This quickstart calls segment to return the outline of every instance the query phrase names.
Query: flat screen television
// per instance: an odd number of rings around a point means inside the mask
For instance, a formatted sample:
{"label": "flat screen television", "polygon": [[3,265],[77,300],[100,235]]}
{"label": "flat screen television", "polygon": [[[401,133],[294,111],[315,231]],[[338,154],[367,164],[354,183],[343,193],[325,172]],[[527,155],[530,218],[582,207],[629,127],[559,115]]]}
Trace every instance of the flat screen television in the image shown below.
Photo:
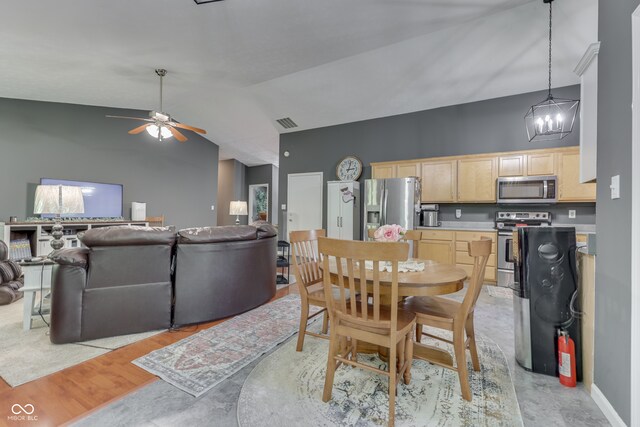
{"label": "flat screen television", "polygon": [[[64,217],[91,218],[100,218],[123,217],[123,186],[120,184],[113,184],[77,181],[46,178],[41,178],[40,183],[44,185],[54,185],[77,186],[82,188],[84,207],[84,213],[78,214],[65,214]],[[50,218],[56,216],[53,214],[42,214],[42,218]]]}

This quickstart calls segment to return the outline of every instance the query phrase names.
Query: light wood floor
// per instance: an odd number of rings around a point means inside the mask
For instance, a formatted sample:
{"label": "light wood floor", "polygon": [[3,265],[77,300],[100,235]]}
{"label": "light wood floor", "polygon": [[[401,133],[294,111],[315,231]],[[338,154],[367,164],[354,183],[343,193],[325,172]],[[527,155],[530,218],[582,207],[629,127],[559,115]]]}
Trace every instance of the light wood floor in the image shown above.
{"label": "light wood floor", "polygon": [[[0,378],[0,425],[15,426],[20,423],[8,420],[5,415],[10,415],[10,408],[14,403],[31,404],[36,408],[34,415],[38,416],[38,426],[60,426],[80,418],[101,407],[159,379],[146,371],[132,364],[131,361],[152,351],[169,345],[193,334],[221,323],[229,319],[224,319],[191,327],[187,327],[182,331],[166,332],[112,351],[74,366],[47,376],[13,388]],[[289,294],[289,286],[278,290],[273,300],[277,299]]]}

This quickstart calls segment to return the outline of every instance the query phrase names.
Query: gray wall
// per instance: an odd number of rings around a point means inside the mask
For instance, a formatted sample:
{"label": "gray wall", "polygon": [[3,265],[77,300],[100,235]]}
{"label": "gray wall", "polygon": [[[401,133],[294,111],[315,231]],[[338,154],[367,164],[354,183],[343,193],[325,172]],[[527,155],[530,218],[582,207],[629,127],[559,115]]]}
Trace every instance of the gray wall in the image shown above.
{"label": "gray wall", "polygon": [[[631,15],[640,2],[639,0],[599,1],[599,37],[601,45],[598,61],[598,139],[597,178],[599,183],[597,197],[598,256],[596,262],[595,360],[595,383],[625,422],[630,424],[630,378],[629,373],[631,365],[630,345],[631,329],[631,228],[632,108],[632,36]],[[621,199],[611,200],[608,187],[610,177],[619,174],[621,178]]]}
{"label": "gray wall", "polygon": [[[246,166],[242,163],[234,159],[219,161],[218,176],[218,211],[217,215],[218,225],[235,225],[236,216],[229,215],[230,202],[238,200],[247,201],[247,187],[245,183]],[[246,225],[248,221],[246,216],[240,216],[240,224]]]}
{"label": "gray wall", "polygon": [[149,112],[87,106],[0,98],[0,221],[8,221],[10,215],[15,215],[22,219],[33,215],[33,192],[41,177],[124,184],[124,217],[130,217],[130,201],[142,201],[147,203],[148,216],[164,215],[167,223],[181,227],[215,225],[216,218],[210,207],[216,203],[217,189],[218,146],[194,133],[188,132],[189,141],[180,145],[174,138],[161,144],[145,133],[134,136],[126,133],[141,122],[105,118],[105,114],[145,117]]}
{"label": "gray wall", "polygon": [[268,205],[269,217],[269,221],[273,224],[278,224],[278,216],[277,212],[278,200],[278,168],[270,164],[257,166],[246,168],[245,181],[246,186],[258,184],[269,184],[269,201]]}
{"label": "gray wall", "polygon": [[[323,171],[325,180],[334,180],[336,164],[346,155],[356,155],[364,162],[364,170],[360,181],[371,177],[370,163],[375,162],[439,156],[473,154],[579,145],[579,119],[577,119],[572,133],[563,140],[534,143],[528,142],[523,118],[529,107],[545,99],[545,91],[535,92],[452,106],[383,118],[285,134],[280,135],[280,155],[279,160],[280,174],[280,204],[287,202],[287,174]],[[553,89],[553,96],[580,99],[579,85]],[[283,157],[284,151],[290,151],[290,157]],[[326,190],[324,204],[326,212]]]}

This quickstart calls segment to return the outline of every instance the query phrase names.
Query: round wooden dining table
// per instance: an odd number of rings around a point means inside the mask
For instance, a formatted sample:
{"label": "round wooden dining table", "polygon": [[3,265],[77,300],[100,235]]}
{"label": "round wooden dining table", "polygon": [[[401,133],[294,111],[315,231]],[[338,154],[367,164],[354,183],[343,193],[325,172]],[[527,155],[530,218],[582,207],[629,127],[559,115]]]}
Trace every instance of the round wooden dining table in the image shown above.
{"label": "round wooden dining table", "polygon": [[[466,271],[454,265],[442,264],[431,260],[411,259],[410,260],[424,263],[424,270],[415,272],[398,272],[398,296],[401,298],[413,296],[432,296],[450,294],[461,290],[467,277]],[[437,347],[415,342],[414,347],[414,357],[423,359],[441,364],[452,364],[452,357],[450,353]],[[379,272],[381,303],[385,305],[391,305],[390,293],[391,291],[392,273],[386,272]],[[372,346],[359,342],[358,351],[365,353],[378,352],[383,360],[386,360],[386,352],[376,346]],[[338,268],[333,258],[330,264],[330,274],[333,283],[338,283]],[[368,291],[373,281],[373,270],[366,270],[366,277],[368,284]],[[357,288],[359,286],[359,269],[355,269],[354,274]],[[344,283],[347,287],[348,280],[347,269],[343,268]]]}

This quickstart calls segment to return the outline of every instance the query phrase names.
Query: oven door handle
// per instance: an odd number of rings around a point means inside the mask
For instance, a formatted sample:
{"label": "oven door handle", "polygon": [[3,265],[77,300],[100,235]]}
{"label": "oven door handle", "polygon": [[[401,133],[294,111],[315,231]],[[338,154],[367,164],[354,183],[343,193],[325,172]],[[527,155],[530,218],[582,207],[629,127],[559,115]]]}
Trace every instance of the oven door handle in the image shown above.
{"label": "oven door handle", "polygon": [[543,181],[543,199],[547,200],[546,199],[548,198],[548,182],[545,178]]}
{"label": "oven door handle", "polygon": [[513,238],[507,238],[506,241],[505,259],[504,261],[509,263],[513,263],[514,262],[513,253]]}

